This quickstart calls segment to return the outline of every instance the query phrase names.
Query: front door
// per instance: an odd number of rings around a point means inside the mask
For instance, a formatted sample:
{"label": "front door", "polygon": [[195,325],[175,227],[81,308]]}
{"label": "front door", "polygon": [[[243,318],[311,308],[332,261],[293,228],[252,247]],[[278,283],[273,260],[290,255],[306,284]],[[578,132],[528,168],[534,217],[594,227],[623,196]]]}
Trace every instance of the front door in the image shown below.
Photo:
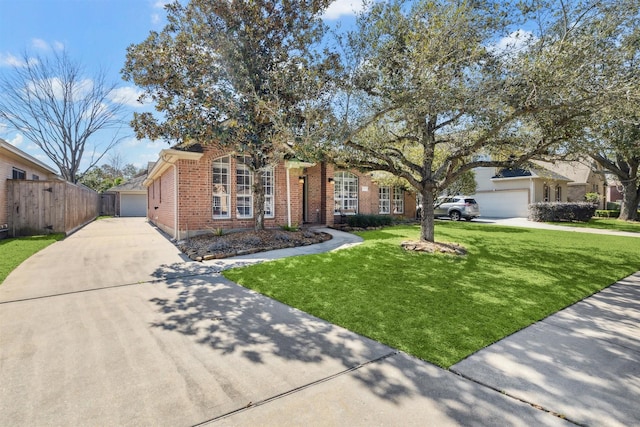
{"label": "front door", "polygon": [[302,182],[302,211],[303,223],[307,223],[309,222],[308,211],[308,180],[306,176],[302,176],[301,178]]}

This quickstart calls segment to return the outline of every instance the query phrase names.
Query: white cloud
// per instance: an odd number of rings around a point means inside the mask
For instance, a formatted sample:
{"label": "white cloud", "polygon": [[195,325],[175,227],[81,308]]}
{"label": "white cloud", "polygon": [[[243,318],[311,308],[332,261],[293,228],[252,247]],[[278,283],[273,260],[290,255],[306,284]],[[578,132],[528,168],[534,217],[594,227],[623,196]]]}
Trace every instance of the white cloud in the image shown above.
{"label": "white cloud", "polygon": [[[0,54],[0,66],[5,67],[23,67],[27,66],[27,63],[23,57],[18,57],[14,55],[9,53],[5,54]],[[32,58],[29,58],[28,61],[33,64],[35,64],[36,60]]]}
{"label": "white cloud", "polygon": [[[158,150],[162,148],[165,148],[166,142],[159,139],[154,141],[155,140],[151,140],[147,139],[146,142],[146,148],[156,149]],[[157,158],[157,153],[156,156]]]}
{"label": "white cloud", "polygon": [[520,29],[519,29],[502,38],[496,43],[488,47],[488,49],[495,54],[500,55],[504,54],[508,55],[516,53],[526,47],[530,42],[535,42],[536,38],[532,32]]}
{"label": "white cloud", "polygon": [[328,7],[322,17],[323,19],[332,20],[338,19],[343,16],[352,16],[357,14],[365,9],[365,3],[361,0],[336,0]]}
{"label": "white cloud", "polygon": [[140,145],[141,143],[142,145],[142,140],[140,140],[134,137],[129,137],[122,140],[121,145],[129,147],[135,147]]}
{"label": "white cloud", "polygon": [[[36,81],[32,81],[27,88],[30,92],[39,94],[43,93],[47,94],[52,94],[56,99],[60,100],[64,99],[64,93],[65,89],[62,80],[56,77],[45,80]],[[85,79],[78,82],[72,89],[72,94],[75,99],[82,99],[93,89],[93,80],[89,79]]]}
{"label": "white cloud", "polygon": [[142,95],[143,92],[135,87],[131,86],[127,86],[115,89],[109,94],[109,98],[112,102],[122,104],[133,107],[140,107],[145,104],[138,102],[138,98]]}
{"label": "white cloud", "polygon": [[48,51],[55,50],[60,51],[64,49],[64,45],[62,42],[56,41],[51,42],[51,43],[39,38],[33,38],[31,43],[33,48],[39,50],[44,51]]}
{"label": "white cloud", "polygon": [[[171,3],[171,0],[157,0],[152,4],[152,8],[156,10],[164,10],[165,5]],[[162,23],[164,15],[155,11],[151,13],[151,20],[152,24],[156,25]]]}
{"label": "white cloud", "polygon": [[36,49],[43,50],[49,50],[50,46],[47,42],[43,40],[38,38],[34,38],[33,40],[32,38],[32,47]]}
{"label": "white cloud", "polygon": [[6,141],[8,142],[12,145],[16,147],[18,147],[24,142],[24,138],[22,134],[18,133],[14,136],[14,137]]}

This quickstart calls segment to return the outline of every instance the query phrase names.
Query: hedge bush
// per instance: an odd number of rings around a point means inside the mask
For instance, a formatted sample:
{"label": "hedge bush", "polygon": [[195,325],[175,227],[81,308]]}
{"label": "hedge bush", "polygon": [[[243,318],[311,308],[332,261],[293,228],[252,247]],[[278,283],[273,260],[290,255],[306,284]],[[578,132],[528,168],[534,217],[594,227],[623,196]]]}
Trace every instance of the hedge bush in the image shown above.
{"label": "hedge bush", "polygon": [[596,205],[586,202],[573,202],[569,203],[557,202],[541,202],[529,205],[529,220],[537,222],[552,222],[571,221],[588,222],[594,216],[596,209]]}
{"label": "hedge bush", "polygon": [[347,223],[350,227],[359,228],[375,227],[388,226],[392,225],[392,217],[388,215],[371,215],[358,214],[347,216]]}
{"label": "hedge bush", "polygon": [[595,212],[595,216],[597,217],[604,218],[618,218],[620,214],[620,210],[596,210]]}

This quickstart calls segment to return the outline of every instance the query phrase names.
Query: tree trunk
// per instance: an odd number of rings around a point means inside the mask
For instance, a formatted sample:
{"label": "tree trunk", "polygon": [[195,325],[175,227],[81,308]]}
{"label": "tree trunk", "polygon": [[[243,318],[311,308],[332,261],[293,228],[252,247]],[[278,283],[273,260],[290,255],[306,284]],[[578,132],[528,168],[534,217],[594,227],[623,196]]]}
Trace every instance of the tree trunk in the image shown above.
{"label": "tree trunk", "polygon": [[633,221],[637,220],[638,216],[637,217],[638,204],[640,201],[640,186],[637,184],[638,178],[634,180],[622,180],[623,192],[623,200],[621,204],[621,209],[619,218],[620,220]]}
{"label": "tree trunk", "polygon": [[265,226],[264,225],[265,209],[264,211],[265,198],[263,182],[263,175],[262,170],[259,169],[254,172],[253,195],[254,205],[253,203],[255,221],[254,228],[257,231],[264,230]]}
{"label": "tree trunk", "polygon": [[435,223],[434,218],[434,197],[432,189],[426,188],[421,191],[422,199],[422,206],[420,220],[421,227],[420,232],[420,241],[434,242],[434,227]]}

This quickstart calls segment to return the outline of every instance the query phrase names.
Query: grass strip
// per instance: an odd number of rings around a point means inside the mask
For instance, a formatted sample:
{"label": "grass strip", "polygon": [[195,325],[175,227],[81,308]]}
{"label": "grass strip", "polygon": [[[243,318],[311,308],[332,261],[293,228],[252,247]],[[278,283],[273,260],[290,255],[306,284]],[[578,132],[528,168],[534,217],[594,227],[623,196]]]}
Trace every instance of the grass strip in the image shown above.
{"label": "grass strip", "polygon": [[569,226],[579,228],[592,228],[609,230],[614,231],[619,231],[640,233],[640,221],[625,221],[616,219],[598,218],[593,218],[588,222],[555,222],[549,223],[554,225]]}
{"label": "grass strip", "polygon": [[0,240],[0,285],[10,273],[25,260],[34,254],[53,243],[64,238],[64,234],[51,234],[47,235],[23,237],[6,239]]}

